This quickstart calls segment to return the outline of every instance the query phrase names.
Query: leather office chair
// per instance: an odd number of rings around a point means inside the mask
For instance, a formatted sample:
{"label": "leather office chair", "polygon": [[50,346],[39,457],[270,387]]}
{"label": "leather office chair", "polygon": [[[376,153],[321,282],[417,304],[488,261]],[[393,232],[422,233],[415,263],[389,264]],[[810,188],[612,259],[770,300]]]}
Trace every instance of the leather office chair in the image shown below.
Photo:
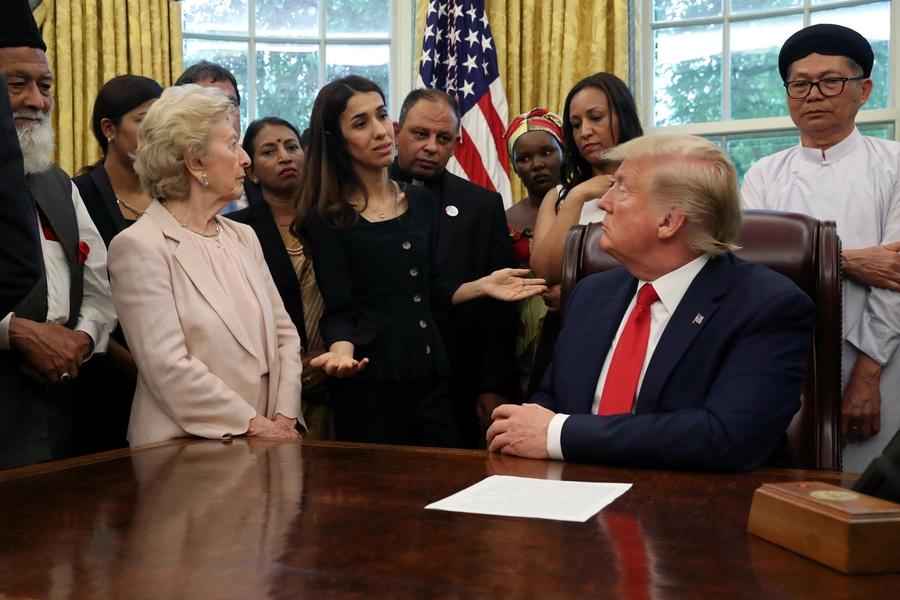
{"label": "leather office chair", "polygon": [[[740,250],[736,254],[746,260],[762,264],[791,279],[814,300],[817,308],[816,320],[807,355],[805,376],[801,393],[801,407],[789,427],[786,457],[786,466],[794,468],[840,470],[841,349],[842,345],[842,296],[840,270],[840,244],[834,222],[817,220],[805,215],[764,211],[745,211]],[[564,307],[576,283],[583,277],[622,266],[602,250],[599,243],[602,232],[599,224],[577,225],[568,232],[563,263],[560,318],[564,320]]]}

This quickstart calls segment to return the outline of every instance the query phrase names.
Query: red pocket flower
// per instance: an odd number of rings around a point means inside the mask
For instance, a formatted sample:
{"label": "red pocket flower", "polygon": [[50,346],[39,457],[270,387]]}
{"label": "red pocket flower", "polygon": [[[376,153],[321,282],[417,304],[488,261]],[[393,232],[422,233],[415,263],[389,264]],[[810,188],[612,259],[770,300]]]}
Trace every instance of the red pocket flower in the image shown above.
{"label": "red pocket flower", "polygon": [[90,252],[90,248],[88,244],[80,240],[78,248],[78,263],[85,263]]}

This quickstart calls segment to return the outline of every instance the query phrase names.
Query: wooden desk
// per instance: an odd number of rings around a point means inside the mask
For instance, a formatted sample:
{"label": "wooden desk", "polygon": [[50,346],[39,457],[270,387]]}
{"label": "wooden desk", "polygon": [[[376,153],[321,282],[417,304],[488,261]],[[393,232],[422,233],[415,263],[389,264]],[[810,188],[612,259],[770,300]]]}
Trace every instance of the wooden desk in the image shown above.
{"label": "wooden desk", "polygon": [[[839,473],[767,470],[735,476],[630,470],[517,459],[471,451],[447,451],[340,444],[259,442],[240,439],[230,443],[188,440],[0,473],[0,598],[434,598],[900,598],[900,576],[847,577],[745,533],[752,491],[763,482],[819,479],[849,487],[854,479]],[[585,524],[426,511],[424,506],[494,474],[635,483],[630,491]]]}

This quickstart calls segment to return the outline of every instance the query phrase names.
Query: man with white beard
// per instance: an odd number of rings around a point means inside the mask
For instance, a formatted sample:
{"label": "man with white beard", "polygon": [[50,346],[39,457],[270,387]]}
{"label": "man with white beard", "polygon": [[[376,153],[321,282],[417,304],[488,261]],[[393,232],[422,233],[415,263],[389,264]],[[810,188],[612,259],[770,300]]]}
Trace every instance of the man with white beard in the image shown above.
{"label": "man with white beard", "polygon": [[0,319],[0,470],[71,457],[72,409],[68,382],[77,375],[79,366],[95,352],[105,352],[116,319],[108,282],[105,247],[74,185],[64,171],[52,163],[53,131],[50,123],[52,74],[45,53],[46,48],[26,0],[14,0],[5,7],[0,27],[0,72],[5,76],[24,162],[26,181],[34,204],[35,220],[39,223],[44,269],[40,281],[12,311]]}

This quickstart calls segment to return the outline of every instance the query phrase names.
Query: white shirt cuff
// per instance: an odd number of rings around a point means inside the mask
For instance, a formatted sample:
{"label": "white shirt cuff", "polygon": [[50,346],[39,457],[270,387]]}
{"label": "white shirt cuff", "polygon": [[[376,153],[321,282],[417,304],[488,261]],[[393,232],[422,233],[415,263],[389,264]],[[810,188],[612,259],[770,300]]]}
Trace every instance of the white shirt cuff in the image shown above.
{"label": "white shirt cuff", "polygon": [[0,323],[0,350],[10,350],[9,341],[9,328],[11,319],[14,315],[14,313],[9,313]]}
{"label": "white shirt cuff", "polygon": [[90,320],[84,320],[76,324],[74,331],[81,331],[87,334],[91,339],[91,347],[89,353],[83,358],[86,362],[94,353],[98,352],[102,353],[105,352],[106,348],[98,348],[98,341],[104,331],[104,325],[105,324]]}
{"label": "white shirt cuff", "polygon": [[547,449],[551,459],[558,460],[565,460],[561,447],[561,432],[563,424],[569,415],[563,414],[556,414],[552,419],[548,425],[547,444]]}

